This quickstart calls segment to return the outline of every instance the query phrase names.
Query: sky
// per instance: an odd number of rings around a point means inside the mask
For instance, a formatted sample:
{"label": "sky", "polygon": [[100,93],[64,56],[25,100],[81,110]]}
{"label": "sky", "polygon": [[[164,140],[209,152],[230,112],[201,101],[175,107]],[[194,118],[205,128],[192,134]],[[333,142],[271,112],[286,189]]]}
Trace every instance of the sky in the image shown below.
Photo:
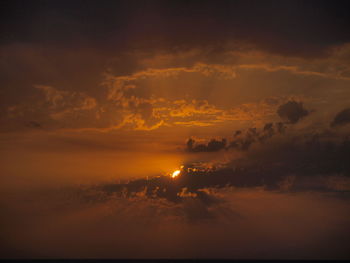
{"label": "sky", "polygon": [[[0,74],[0,129],[1,219],[0,258],[223,258],[256,259],[349,259],[350,207],[350,168],[347,158],[350,153],[350,25],[348,1],[297,0],[231,1],[180,0],[174,1],[40,0],[34,1],[1,1]],[[177,177],[171,177],[175,170],[181,171]]]}

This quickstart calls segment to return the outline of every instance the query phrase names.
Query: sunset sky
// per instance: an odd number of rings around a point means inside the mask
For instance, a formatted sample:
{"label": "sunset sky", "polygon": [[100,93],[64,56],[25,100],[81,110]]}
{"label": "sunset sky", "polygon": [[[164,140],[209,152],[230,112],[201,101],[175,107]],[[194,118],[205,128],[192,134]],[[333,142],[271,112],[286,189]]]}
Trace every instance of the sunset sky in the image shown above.
{"label": "sunset sky", "polygon": [[350,259],[350,166],[348,160],[350,153],[350,1],[293,0],[169,1],[48,0],[24,1],[1,1],[0,74],[0,123],[1,225],[0,258],[210,258],[271,259]]}

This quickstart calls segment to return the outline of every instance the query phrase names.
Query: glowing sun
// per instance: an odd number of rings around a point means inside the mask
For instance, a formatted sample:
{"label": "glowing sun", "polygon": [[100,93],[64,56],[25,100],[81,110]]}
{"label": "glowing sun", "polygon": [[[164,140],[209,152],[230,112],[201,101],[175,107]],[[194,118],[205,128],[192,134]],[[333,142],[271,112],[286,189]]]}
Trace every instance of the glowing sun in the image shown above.
{"label": "glowing sun", "polygon": [[171,176],[173,178],[177,177],[180,173],[180,170],[177,170],[173,172]]}

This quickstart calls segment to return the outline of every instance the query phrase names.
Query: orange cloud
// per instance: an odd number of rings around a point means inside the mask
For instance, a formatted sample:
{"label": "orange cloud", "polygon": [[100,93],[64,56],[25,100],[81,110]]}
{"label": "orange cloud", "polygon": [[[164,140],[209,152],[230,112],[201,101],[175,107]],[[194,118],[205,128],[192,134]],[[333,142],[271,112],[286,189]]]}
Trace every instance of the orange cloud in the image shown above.
{"label": "orange cloud", "polygon": [[[209,50],[202,50],[196,49],[185,52],[150,54],[144,54],[138,58],[138,53],[133,57],[141,67],[137,71],[122,75],[106,73],[100,87],[101,93],[94,97],[89,94],[78,91],[70,91],[46,85],[35,85],[36,90],[41,91],[40,96],[44,95],[44,100],[38,95],[34,101],[12,105],[7,108],[5,121],[34,122],[38,123],[37,127],[41,126],[54,129],[60,128],[69,129],[94,129],[105,131],[120,129],[153,130],[163,126],[209,126],[236,121],[252,121],[257,122],[272,118],[276,115],[276,107],[288,99],[286,94],[272,94],[278,99],[273,103],[268,103],[264,99],[264,91],[259,90],[260,83],[253,82],[248,84],[257,86],[250,87],[256,94],[253,99],[244,101],[240,99],[230,105],[229,96],[236,96],[234,92],[238,92],[237,97],[253,97],[248,94],[248,86],[245,90],[246,79],[242,80],[241,73],[245,71],[257,72],[270,72],[278,74],[282,71],[294,75],[308,76],[333,81],[348,81],[350,65],[344,57],[348,56],[350,48],[346,46],[333,50],[329,57],[316,59],[312,61],[302,58],[296,58],[273,55],[255,50],[223,50],[218,54]],[[175,96],[176,86],[168,83],[180,83],[182,90]],[[199,85],[198,89],[190,95],[186,94],[187,84],[189,92],[193,91],[191,85]],[[214,59],[214,53],[219,55],[221,63]],[[287,96],[292,97],[300,94],[296,93]],[[220,104],[225,99],[228,103]],[[210,95],[217,96],[213,100]],[[207,86],[201,89],[200,85]],[[202,94],[204,88],[206,93]]]}

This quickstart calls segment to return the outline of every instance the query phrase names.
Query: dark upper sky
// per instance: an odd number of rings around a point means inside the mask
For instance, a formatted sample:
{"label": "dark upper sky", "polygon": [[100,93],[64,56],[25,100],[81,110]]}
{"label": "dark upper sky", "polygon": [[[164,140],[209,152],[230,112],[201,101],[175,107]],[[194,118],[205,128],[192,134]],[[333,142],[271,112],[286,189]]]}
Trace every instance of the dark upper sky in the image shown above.
{"label": "dark upper sky", "polygon": [[268,51],[272,51],[282,54],[307,56],[317,56],[326,48],[332,45],[338,45],[350,40],[349,28],[350,24],[348,13],[350,5],[349,1],[235,1],[89,1],[47,1],[40,0],[36,1],[2,1],[1,43],[28,42],[72,47],[86,45],[99,49],[150,48],[171,48],[216,45],[225,43],[233,40],[246,41]]}

